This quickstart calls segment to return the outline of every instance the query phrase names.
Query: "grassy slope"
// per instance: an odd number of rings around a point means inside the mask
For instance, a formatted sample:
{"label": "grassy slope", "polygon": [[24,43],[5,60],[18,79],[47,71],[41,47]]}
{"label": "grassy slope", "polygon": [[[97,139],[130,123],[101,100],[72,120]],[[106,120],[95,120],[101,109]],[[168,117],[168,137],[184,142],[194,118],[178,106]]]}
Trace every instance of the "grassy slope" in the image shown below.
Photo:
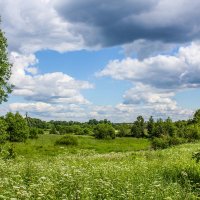
{"label": "grassy slope", "polygon": [[[57,156],[51,156],[45,157],[42,150],[40,154],[34,152],[35,158],[31,158],[19,156],[15,159],[6,161],[0,160],[0,199],[8,199],[12,198],[23,199],[80,199],[84,200],[95,199],[97,200],[102,199],[116,200],[133,199],[141,200],[156,199],[160,200],[164,199],[169,200],[187,200],[198,199],[200,186],[200,164],[195,163],[192,159],[192,153],[200,147],[200,143],[192,144],[186,144],[165,150],[153,151],[148,150],[144,151],[132,151],[131,153],[127,147],[128,152],[110,153],[100,154],[96,153],[92,150],[88,150],[88,146],[92,144],[88,141],[92,138],[81,138],[84,142],[79,141],[81,146],[87,149],[79,149],[73,150],[69,148],[52,147],[52,140],[56,140],[56,136],[44,136],[37,141],[37,145],[43,145],[42,149],[52,148]],[[24,154],[23,144],[15,146],[19,154],[21,148],[21,153]],[[104,142],[92,141],[105,149],[106,145]],[[31,141],[32,145],[29,150],[33,150],[35,146],[34,141]],[[122,144],[125,141],[119,139]],[[51,155],[48,151],[47,155]]]}
{"label": "grassy slope", "polygon": [[77,147],[65,147],[55,146],[54,144],[56,140],[63,136],[57,135],[42,135],[36,140],[29,140],[25,143],[18,143],[14,144],[15,150],[18,155],[22,155],[27,157],[48,156],[56,156],[65,152],[67,150],[66,149],[72,153],[76,153],[76,151],[80,149],[84,149],[93,150],[98,153],[119,152],[133,151],[142,150],[148,149],[150,147],[150,143],[149,141],[145,139],[125,138],[117,138],[114,140],[99,140],[92,138],[94,137],[86,136],[77,136],[78,138],[79,143]]}

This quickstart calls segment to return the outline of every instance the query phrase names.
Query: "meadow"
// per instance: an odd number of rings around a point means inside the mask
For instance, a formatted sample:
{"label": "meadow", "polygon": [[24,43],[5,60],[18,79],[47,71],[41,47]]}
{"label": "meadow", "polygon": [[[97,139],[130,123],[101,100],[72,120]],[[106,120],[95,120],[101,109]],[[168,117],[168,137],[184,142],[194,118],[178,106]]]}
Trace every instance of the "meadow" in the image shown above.
{"label": "meadow", "polygon": [[200,142],[181,145],[162,150],[155,151],[150,149],[150,143],[147,139],[125,138],[118,138],[114,140],[98,140],[88,136],[77,136],[79,143],[77,147],[54,146],[54,142],[61,136],[57,135],[42,135],[36,140],[28,140],[24,143],[14,143],[13,147],[16,157],[9,159],[5,157],[6,150],[12,143],[8,143],[1,149],[0,170],[0,199],[10,199],[14,200],[21,199],[43,199],[41,200],[51,199],[72,200],[79,199],[83,200],[102,199],[112,200],[117,199],[121,200],[128,199],[144,200],[147,199],[185,200],[200,199],[200,165],[192,158],[192,154],[198,150],[200,146]]}

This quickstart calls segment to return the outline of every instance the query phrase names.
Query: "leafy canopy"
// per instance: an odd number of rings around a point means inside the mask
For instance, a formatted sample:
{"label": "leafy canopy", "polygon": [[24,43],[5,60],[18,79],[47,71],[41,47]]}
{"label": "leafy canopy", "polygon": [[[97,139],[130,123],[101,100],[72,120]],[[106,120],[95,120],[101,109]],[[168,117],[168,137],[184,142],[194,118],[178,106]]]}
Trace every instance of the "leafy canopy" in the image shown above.
{"label": "leafy canopy", "polygon": [[13,84],[12,86],[9,82],[9,80],[11,73],[11,69],[12,65],[10,63],[8,59],[7,46],[7,40],[4,35],[4,34],[0,28],[0,103],[7,101],[8,95],[8,94],[12,92]]}

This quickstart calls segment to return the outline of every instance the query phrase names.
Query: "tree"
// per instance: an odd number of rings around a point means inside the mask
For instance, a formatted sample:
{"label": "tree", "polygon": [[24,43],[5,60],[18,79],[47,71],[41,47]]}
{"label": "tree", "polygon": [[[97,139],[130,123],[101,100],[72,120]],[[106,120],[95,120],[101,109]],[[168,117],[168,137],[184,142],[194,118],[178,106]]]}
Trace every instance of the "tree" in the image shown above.
{"label": "tree", "polygon": [[94,127],[94,132],[95,138],[100,139],[115,139],[116,135],[115,134],[115,129],[111,126],[113,125],[107,124],[102,124],[104,123],[96,125],[95,129]]}
{"label": "tree", "polygon": [[152,115],[149,119],[149,121],[147,123],[147,128],[149,136],[152,137],[153,136],[153,132],[155,127],[155,123],[153,118]]}
{"label": "tree", "polygon": [[8,82],[10,78],[11,72],[11,65],[8,59],[7,46],[7,40],[4,35],[0,28],[0,103],[7,101],[8,95],[8,94],[12,92],[13,85],[9,84]]}
{"label": "tree", "polygon": [[144,137],[145,135],[145,125],[144,118],[142,116],[138,116],[136,121],[134,122],[132,127],[131,130],[131,135],[134,137],[141,138],[139,137]]}
{"label": "tree", "polygon": [[26,140],[29,136],[29,128],[27,124],[27,122],[18,112],[15,114],[14,114],[10,112],[6,115],[5,119],[8,125],[8,129],[7,130],[9,137],[8,139],[13,142],[21,142]]}
{"label": "tree", "polygon": [[199,109],[194,113],[193,120],[195,123],[200,123],[200,109]]}
{"label": "tree", "polygon": [[8,135],[7,134],[7,124],[3,118],[0,118],[0,144],[5,143],[6,140]]}
{"label": "tree", "polygon": [[50,134],[59,134],[59,133],[54,125],[53,125],[49,133]]}

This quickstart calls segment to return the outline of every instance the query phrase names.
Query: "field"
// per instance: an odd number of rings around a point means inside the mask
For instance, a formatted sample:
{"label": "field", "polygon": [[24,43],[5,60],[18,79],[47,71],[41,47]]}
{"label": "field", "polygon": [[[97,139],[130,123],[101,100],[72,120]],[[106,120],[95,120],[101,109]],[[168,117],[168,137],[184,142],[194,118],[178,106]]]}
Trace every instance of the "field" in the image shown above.
{"label": "field", "polygon": [[[163,150],[154,151],[150,149],[150,144],[146,139],[123,138],[118,138],[115,140],[96,140],[91,137],[78,136],[79,141],[79,145],[75,147],[54,146],[55,140],[61,136],[54,135],[43,135],[37,140],[29,140],[25,143],[16,143],[13,147],[16,154],[16,159],[0,159],[0,199],[17,199],[62,199],[79,199],[83,200],[102,199],[112,200],[113,199],[126,200],[139,199],[144,200],[148,199],[185,200],[200,199],[200,164],[195,162],[192,158],[192,153],[198,150],[200,143],[186,144]],[[2,150],[2,158],[4,150],[11,144],[7,144]]]}

